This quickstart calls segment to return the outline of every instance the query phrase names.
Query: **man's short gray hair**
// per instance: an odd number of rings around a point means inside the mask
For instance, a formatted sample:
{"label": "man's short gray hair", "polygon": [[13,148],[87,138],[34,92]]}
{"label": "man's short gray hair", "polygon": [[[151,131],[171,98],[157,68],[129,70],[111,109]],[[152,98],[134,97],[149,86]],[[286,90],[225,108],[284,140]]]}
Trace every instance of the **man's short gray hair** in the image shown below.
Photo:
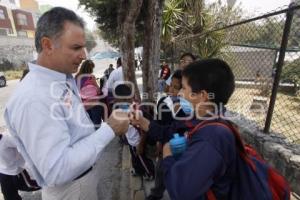
{"label": "man's short gray hair", "polygon": [[68,21],[77,25],[83,28],[84,30],[84,21],[80,17],[76,15],[76,13],[70,10],[60,7],[54,7],[48,11],[43,14],[39,19],[37,23],[37,26],[35,36],[35,44],[37,52],[39,53],[42,51],[41,40],[43,37],[47,37],[52,39],[56,39],[57,38],[62,34],[64,28],[64,24],[67,20]]}

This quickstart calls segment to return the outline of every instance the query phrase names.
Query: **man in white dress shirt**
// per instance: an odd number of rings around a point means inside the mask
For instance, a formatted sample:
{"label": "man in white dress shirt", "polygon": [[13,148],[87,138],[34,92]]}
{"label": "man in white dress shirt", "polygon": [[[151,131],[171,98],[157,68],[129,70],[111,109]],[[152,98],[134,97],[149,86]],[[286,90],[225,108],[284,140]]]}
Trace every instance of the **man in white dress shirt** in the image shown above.
{"label": "man in white dress shirt", "polygon": [[29,73],[20,83],[7,104],[4,117],[10,133],[14,139],[19,152],[25,160],[26,166],[24,166],[42,188],[42,199],[47,200],[97,200],[97,190],[98,178],[93,167],[104,147],[117,135],[125,134],[129,125],[127,114],[120,111],[114,111],[107,121],[96,131],[82,104],[72,73],[76,72],[82,60],[86,58],[84,49],[86,44],[84,32],[84,23],[74,12],[64,8],[56,7],[43,14],[38,20],[35,38],[35,44],[38,55],[36,63],[29,63]]}

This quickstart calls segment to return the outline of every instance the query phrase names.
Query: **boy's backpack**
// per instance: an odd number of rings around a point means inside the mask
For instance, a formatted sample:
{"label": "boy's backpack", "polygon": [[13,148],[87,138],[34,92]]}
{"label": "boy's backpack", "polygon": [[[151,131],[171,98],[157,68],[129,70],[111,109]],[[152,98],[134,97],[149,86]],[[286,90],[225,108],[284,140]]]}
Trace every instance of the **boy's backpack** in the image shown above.
{"label": "boy's backpack", "polygon": [[[225,128],[230,130],[234,135],[236,144],[236,148],[239,155],[240,159],[237,159],[237,179],[233,183],[230,194],[230,199],[240,199],[240,200],[252,198],[252,199],[275,200],[290,200],[290,189],[288,183],[283,176],[282,176],[272,167],[257,153],[255,149],[248,145],[244,145],[238,130],[231,122],[227,121],[217,120],[219,121],[204,121],[200,123],[190,131],[188,136],[190,137],[196,132],[200,129],[209,126],[221,126]],[[213,190],[209,190],[206,194],[207,200],[215,200],[216,196],[214,195]]]}

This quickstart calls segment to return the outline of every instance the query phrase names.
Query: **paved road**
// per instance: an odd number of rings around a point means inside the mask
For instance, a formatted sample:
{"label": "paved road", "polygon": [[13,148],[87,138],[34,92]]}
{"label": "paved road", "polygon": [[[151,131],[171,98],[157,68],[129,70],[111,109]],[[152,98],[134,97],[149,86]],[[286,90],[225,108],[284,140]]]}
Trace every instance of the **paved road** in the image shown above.
{"label": "paved road", "polygon": [[16,86],[19,81],[17,80],[12,80],[7,82],[7,86],[5,87],[0,88],[0,127],[3,127],[5,124],[3,117],[5,105],[11,95],[13,90],[14,90]]}

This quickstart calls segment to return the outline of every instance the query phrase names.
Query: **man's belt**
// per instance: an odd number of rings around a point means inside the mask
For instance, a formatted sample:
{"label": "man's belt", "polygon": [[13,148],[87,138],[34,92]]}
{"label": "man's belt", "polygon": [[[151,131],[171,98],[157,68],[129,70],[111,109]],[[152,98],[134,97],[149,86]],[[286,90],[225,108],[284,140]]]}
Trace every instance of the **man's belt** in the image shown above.
{"label": "man's belt", "polygon": [[88,169],[80,175],[73,180],[77,180],[81,178],[91,171],[93,168],[94,167],[91,167]]}

